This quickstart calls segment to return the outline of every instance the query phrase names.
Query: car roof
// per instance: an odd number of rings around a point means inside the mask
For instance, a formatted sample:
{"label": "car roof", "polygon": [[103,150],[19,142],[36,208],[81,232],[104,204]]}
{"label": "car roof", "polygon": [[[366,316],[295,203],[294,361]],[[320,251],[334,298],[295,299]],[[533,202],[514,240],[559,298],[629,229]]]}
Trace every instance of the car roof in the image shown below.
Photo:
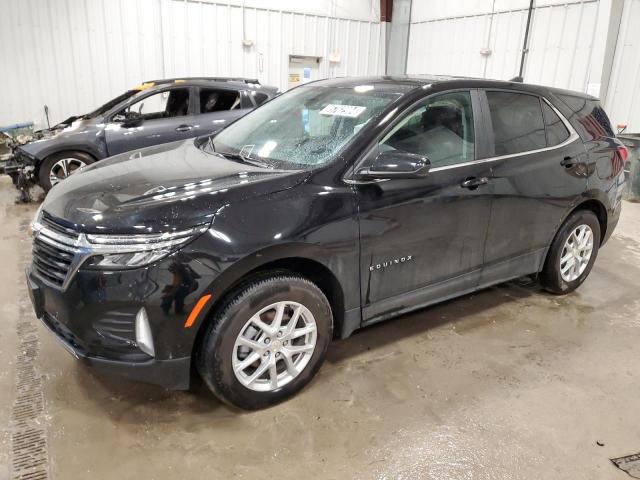
{"label": "car roof", "polygon": [[237,87],[241,85],[243,89],[252,90],[264,90],[268,93],[272,94],[279,90],[275,87],[261,84],[258,79],[239,77],[181,77],[179,78],[159,79],[146,81],[134,89],[142,91],[147,89],[165,87],[171,84],[178,84],[191,86],[195,85],[209,87],[220,87],[222,88],[232,86]]}
{"label": "car roof", "polygon": [[342,88],[352,88],[364,85],[372,85],[381,90],[396,91],[403,94],[416,89],[436,85],[453,88],[504,88],[530,92],[542,95],[550,91],[556,93],[594,99],[596,98],[582,92],[560,89],[553,87],[524,83],[520,79],[506,80],[500,80],[466,77],[438,75],[411,75],[374,76],[352,77],[339,77],[311,82],[311,85]]}

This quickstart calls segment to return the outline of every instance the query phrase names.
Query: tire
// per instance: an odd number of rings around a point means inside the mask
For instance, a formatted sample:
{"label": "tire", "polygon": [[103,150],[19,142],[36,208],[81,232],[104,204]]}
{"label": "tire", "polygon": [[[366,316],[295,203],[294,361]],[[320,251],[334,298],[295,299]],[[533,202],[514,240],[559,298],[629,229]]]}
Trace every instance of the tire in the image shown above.
{"label": "tire", "polygon": [[[47,192],[54,186],[51,179],[52,174],[62,180],[79,168],[94,163],[94,158],[84,152],[68,151],[51,155],[44,160],[39,168],[38,179],[41,187]],[[65,175],[64,169],[61,163],[67,160],[67,174]]]}
{"label": "tire", "polygon": [[[601,237],[600,224],[595,214],[588,210],[577,210],[567,218],[558,231],[549,250],[544,266],[539,278],[542,286],[551,293],[561,295],[570,293],[583,283],[589,274],[597,257]],[[576,262],[574,257],[572,264],[570,252],[565,251],[569,237],[575,232],[579,235],[580,231],[591,232],[591,251],[587,261],[585,251],[578,249],[584,261]],[[563,262],[563,253],[567,255],[570,259]],[[572,242],[578,246],[577,237],[573,237]],[[581,264],[577,268],[575,264]]]}
{"label": "tire", "polygon": [[[250,410],[268,407],[291,397],[309,383],[321,366],[332,336],[333,324],[331,308],[325,296],[317,286],[305,278],[287,273],[273,272],[246,283],[227,296],[207,326],[196,354],[196,366],[200,375],[209,388],[220,400],[237,407]],[[282,304],[281,338],[272,330],[278,310]],[[287,332],[291,319],[296,311],[295,336],[306,330],[310,332],[293,339]],[[252,321],[258,317],[270,330],[269,334]],[[252,342],[250,347],[241,342],[240,335]],[[250,356],[256,360],[241,369],[243,362],[250,362]],[[268,369],[259,375],[258,370],[264,366]],[[302,349],[308,350],[301,353],[290,353]],[[275,364],[275,371],[269,365]],[[312,327],[315,322],[315,335]]]}

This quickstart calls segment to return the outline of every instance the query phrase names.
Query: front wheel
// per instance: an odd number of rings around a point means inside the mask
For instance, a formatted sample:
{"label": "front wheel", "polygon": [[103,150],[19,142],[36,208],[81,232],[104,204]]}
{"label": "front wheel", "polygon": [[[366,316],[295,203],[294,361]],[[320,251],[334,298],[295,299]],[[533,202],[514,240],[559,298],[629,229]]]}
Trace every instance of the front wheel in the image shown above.
{"label": "front wheel", "polygon": [[315,284],[299,276],[284,273],[263,277],[245,285],[229,296],[207,327],[196,360],[199,373],[214,394],[227,403],[246,409],[264,408],[289,398],[301,389],[311,380],[322,364],[332,333],[332,315],[330,306],[324,294]]}
{"label": "front wheel", "polygon": [[89,155],[82,152],[61,152],[63,153],[54,154],[46,158],[42,163],[39,169],[38,178],[41,187],[47,192],[58,183],[81,168],[94,162],[94,159]]}
{"label": "front wheel", "polygon": [[588,210],[578,210],[570,215],[560,228],[549,250],[545,264],[540,276],[540,282],[545,289],[554,294],[566,294],[576,289],[588,276],[596,259],[599,249],[601,233],[599,221],[594,213]]}

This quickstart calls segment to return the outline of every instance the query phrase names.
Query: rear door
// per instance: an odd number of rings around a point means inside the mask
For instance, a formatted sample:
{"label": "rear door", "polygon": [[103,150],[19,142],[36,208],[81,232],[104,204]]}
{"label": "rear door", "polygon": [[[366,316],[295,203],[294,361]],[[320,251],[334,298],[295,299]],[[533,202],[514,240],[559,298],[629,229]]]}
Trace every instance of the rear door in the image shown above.
{"label": "rear door", "polygon": [[[152,92],[144,97],[137,100],[112,116],[105,131],[108,152],[110,156],[120,153],[150,146],[189,138],[195,136],[195,117],[193,113],[194,106],[191,96],[191,88],[187,86],[172,87]],[[137,126],[127,128],[123,126],[125,111],[134,111],[142,114],[143,122]]]}
{"label": "rear door", "polygon": [[228,88],[208,87],[201,87],[198,89],[197,104],[198,114],[195,126],[196,136],[217,132],[233,121],[244,115],[253,108],[253,103],[244,90]]}
{"label": "rear door", "polygon": [[547,99],[527,93],[501,90],[487,90],[481,95],[485,114],[484,120],[489,126],[492,173],[490,179],[493,191],[493,199],[485,252],[485,266],[481,280],[481,285],[536,272],[541,267],[546,250],[564,216],[581,198],[587,187],[585,146],[571,125]]}

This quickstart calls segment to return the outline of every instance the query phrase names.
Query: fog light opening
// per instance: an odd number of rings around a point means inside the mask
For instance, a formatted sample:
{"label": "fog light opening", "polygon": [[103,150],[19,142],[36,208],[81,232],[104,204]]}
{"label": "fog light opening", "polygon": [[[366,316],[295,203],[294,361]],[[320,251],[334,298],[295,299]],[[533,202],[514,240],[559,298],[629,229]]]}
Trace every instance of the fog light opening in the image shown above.
{"label": "fog light opening", "polygon": [[143,306],[136,315],[136,342],[138,347],[145,353],[153,357],[155,356],[153,340],[147,314],[145,309]]}

